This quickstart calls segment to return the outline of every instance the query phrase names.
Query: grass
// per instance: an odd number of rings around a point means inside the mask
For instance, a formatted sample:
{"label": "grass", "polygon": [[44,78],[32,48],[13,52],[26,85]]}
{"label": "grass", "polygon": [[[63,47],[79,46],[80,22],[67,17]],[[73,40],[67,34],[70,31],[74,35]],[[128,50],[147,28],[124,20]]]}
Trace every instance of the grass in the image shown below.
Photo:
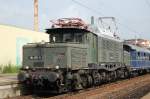
{"label": "grass", "polygon": [[0,65],[0,73],[2,73],[2,67]]}
{"label": "grass", "polygon": [[4,74],[9,73],[18,73],[19,72],[19,68],[20,66],[9,64],[5,65],[0,65],[0,73]]}

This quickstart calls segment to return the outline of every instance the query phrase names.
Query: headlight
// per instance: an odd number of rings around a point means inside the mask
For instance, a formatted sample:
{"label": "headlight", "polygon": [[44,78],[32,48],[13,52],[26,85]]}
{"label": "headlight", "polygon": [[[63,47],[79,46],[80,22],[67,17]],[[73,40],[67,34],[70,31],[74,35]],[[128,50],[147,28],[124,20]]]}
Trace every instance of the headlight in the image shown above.
{"label": "headlight", "polygon": [[28,56],[28,59],[33,60],[34,58],[34,56]]}
{"label": "headlight", "polygon": [[58,64],[56,67],[55,65],[55,69],[59,69],[59,68]]}
{"label": "headlight", "polygon": [[25,66],[25,69],[29,69],[29,66]]}

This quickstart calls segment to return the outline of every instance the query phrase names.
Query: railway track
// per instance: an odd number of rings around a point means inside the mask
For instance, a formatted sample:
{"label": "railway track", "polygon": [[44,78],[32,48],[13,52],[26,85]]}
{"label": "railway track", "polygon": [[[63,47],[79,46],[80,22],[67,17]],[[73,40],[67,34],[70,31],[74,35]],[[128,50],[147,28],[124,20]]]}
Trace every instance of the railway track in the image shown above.
{"label": "railway track", "polygon": [[137,99],[140,97],[141,97],[148,92],[150,92],[150,74],[145,74],[147,75],[144,75],[133,78],[122,80],[116,82],[105,84],[96,87],[85,89],[87,90],[82,90],[77,92],[73,92],[65,94],[54,96],[38,96],[32,95],[24,96],[20,96],[12,98],[11,99],[43,99],[134,99],[132,98]]}

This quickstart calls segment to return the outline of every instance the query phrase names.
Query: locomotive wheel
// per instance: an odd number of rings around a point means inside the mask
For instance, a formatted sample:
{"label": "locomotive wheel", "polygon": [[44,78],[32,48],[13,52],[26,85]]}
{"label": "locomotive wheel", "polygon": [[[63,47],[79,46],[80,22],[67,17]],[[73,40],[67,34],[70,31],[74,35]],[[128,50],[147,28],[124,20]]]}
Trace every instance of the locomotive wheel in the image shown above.
{"label": "locomotive wheel", "polygon": [[81,84],[82,84],[81,78],[79,74],[75,73],[73,76],[73,88],[74,90],[78,90],[83,89]]}
{"label": "locomotive wheel", "polygon": [[125,78],[124,71],[123,69],[119,69],[121,70],[117,70],[117,74],[118,78],[122,79]]}
{"label": "locomotive wheel", "polygon": [[129,77],[129,73],[126,69],[124,73],[126,79],[127,78]]}
{"label": "locomotive wheel", "polygon": [[72,91],[73,89],[73,82],[70,78],[70,80],[66,80],[66,84],[65,85],[66,91]]}
{"label": "locomotive wheel", "polygon": [[113,73],[113,81],[117,80],[117,74],[115,70]]}
{"label": "locomotive wheel", "polygon": [[106,73],[105,72],[101,72],[100,74],[101,76],[101,80],[102,78],[101,82],[105,82],[106,80]]}
{"label": "locomotive wheel", "polygon": [[88,87],[91,87],[93,84],[93,80],[91,75],[89,75],[87,76],[88,80]]}
{"label": "locomotive wheel", "polygon": [[112,71],[112,73],[111,71],[109,75],[110,77],[110,81],[114,81],[118,78],[117,77],[116,71]]}
{"label": "locomotive wheel", "polygon": [[111,81],[111,72],[107,72],[106,75],[106,81],[109,82]]}
{"label": "locomotive wheel", "polygon": [[99,85],[101,81],[101,76],[97,70],[96,72],[94,72],[92,73],[93,81],[94,85]]}
{"label": "locomotive wheel", "polygon": [[81,83],[83,88],[87,88],[88,86],[88,79],[86,75],[81,75],[81,77],[82,83]]}

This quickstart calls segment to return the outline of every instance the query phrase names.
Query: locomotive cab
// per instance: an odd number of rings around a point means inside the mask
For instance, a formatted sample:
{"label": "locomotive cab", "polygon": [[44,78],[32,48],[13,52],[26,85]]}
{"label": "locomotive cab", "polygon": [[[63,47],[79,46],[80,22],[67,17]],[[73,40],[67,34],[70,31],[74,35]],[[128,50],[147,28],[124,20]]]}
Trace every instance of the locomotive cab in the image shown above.
{"label": "locomotive cab", "polygon": [[[67,86],[64,84],[67,76],[72,71],[76,71],[81,69],[88,68],[88,56],[89,58],[88,51],[88,44],[86,44],[86,34],[90,31],[84,30],[86,29],[70,28],[55,28],[53,29],[47,29],[47,31],[46,31],[49,35],[50,42],[30,43],[23,46],[23,64],[22,73],[20,73],[20,78],[19,76],[20,81],[30,82],[30,83],[32,87],[37,88],[45,88],[42,90],[50,89],[54,90],[59,88],[61,84]],[[57,84],[59,80],[59,85],[55,85],[56,84]],[[71,79],[69,78],[67,78],[67,79]],[[30,85],[26,85],[29,86],[31,86]],[[27,79],[30,78],[29,80]]]}
{"label": "locomotive cab", "polygon": [[85,44],[87,30],[81,29],[69,28],[63,29],[65,28],[60,28],[56,29],[47,29],[47,32],[49,35],[50,42],[45,43],[34,43],[28,44],[23,47],[23,65],[25,69],[27,65],[30,68],[53,68],[53,69],[59,66],[59,68],[77,69],[83,67],[87,66],[87,62],[88,52],[87,53],[88,48],[87,44]]}

